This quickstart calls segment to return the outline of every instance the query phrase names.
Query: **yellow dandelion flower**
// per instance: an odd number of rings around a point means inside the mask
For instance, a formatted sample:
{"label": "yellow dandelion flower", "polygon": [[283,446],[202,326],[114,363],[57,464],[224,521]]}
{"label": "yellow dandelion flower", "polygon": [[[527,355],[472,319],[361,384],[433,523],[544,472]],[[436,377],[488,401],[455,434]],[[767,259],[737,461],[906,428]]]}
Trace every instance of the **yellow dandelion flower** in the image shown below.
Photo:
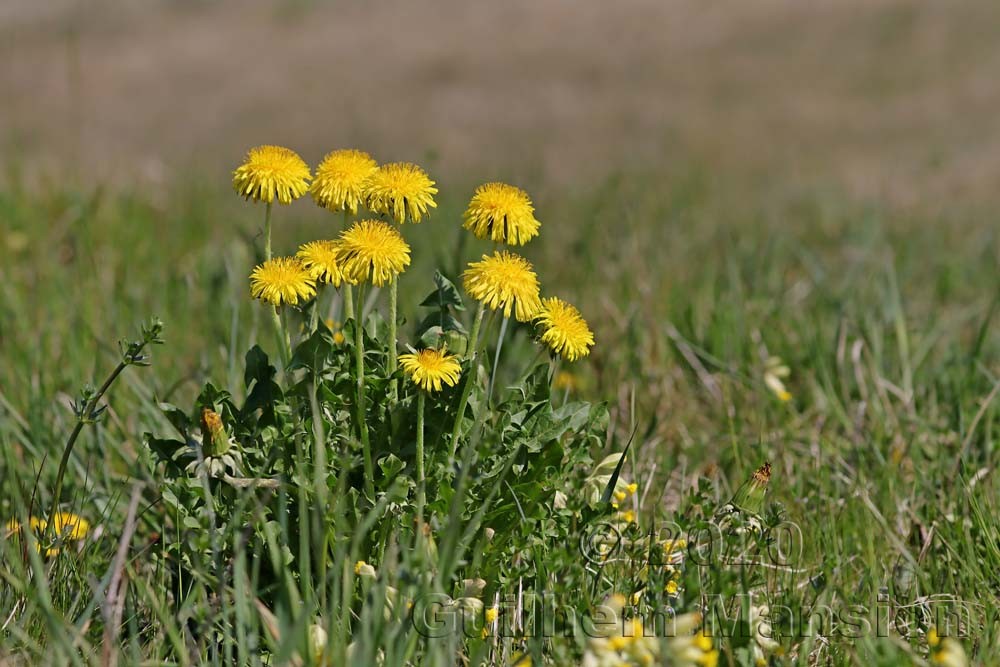
{"label": "yellow dandelion flower", "polygon": [[588,355],[595,342],[593,334],[586,322],[575,307],[555,297],[543,299],[541,311],[536,318],[543,328],[541,339],[553,352],[571,362]]}
{"label": "yellow dandelion flower", "polygon": [[501,183],[487,183],[477,188],[464,215],[464,227],[473,232],[479,239],[486,239],[515,246],[524,244],[537,235],[540,224],[534,217],[534,208],[526,192],[516,187]]}
{"label": "yellow dandelion flower", "polygon": [[454,386],[459,380],[461,373],[461,367],[456,357],[435,349],[425,349],[415,353],[400,355],[399,361],[400,365],[416,384],[426,391],[440,391],[443,385]]}
{"label": "yellow dandelion flower", "polygon": [[308,166],[297,153],[289,149],[271,145],[264,145],[252,149],[247,153],[244,163],[233,172],[233,185],[236,192],[248,200],[261,201],[270,203],[276,198],[281,204],[290,204],[292,200],[301,196],[307,191],[311,174]]}
{"label": "yellow dandelion flower", "polygon": [[317,282],[324,282],[339,287],[343,279],[342,272],[337,262],[337,249],[336,242],[328,240],[321,240],[307,243],[301,246],[296,255]]}
{"label": "yellow dandelion flower", "polygon": [[530,263],[518,255],[503,250],[490,256],[484,255],[481,261],[471,263],[463,275],[464,289],[473,297],[494,310],[502,310],[504,317],[509,317],[513,311],[517,320],[523,322],[531,320],[541,309],[538,280]]}
{"label": "yellow dandelion flower", "polygon": [[376,161],[367,152],[351,149],[343,149],[328,153],[318,166],[310,190],[313,199],[319,206],[334,211],[348,210],[352,215],[356,214],[359,206],[363,203],[364,187],[367,181],[378,168]]}
{"label": "yellow dandelion flower", "polygon": [[90,529],[90,525],[88,521],[83,518],[71,513],[63,512],[56,513],[52,522],[55,534],[69,541],[75,541],[84,540]]}
{"label": "yellow dandelion flower", "polygon": [[356,223],[349,229],[342,233],[337,243],[337,261],[341,268],[344,278],[353,284],[369,280],[378,287],[390,282],[410,264],[410,249],[404,239],[394,228],[383,222],[374,220],[367,220]]}
{"label": "yellow dandelion flower", "polygon": [[673,580],[669,580],[665,586],[664,590],[668,596],[676,596],[678,592],[679,588],[677,581]]}
{"label": "yellow dandelion flower", "polygon": [[297,304],[301,300],[306,300],[315,295],[315,280],[310,272],[297,257],[280,257],[271,259],[256,267],[250,275],[252,296],[277,306],[283,303]]}
{"label": "yellow dandelion flower", "polygon": [[386,215],[402,225],[407,219],[414,223],[419,223],[428,210],[437,206],[432,197],[439,191],[425,171],[418,166],[410,163],[391,163],[379,167],[367,180],[364,189],[366,207],[376,213]]}
{"label": "yellow dandelion flower", "polygon": [[560,370],[556,375],[553,381],[553,388],[557,390],[572,391],[577,390],[579,383],[578,378],[571,372],[564,370]]}
{"label": "yellow dandelion flower", "polygon": [[499,611],[497,607],[492,607],[485,610],[485,623],[492,623],[496,621],[499,615]]}

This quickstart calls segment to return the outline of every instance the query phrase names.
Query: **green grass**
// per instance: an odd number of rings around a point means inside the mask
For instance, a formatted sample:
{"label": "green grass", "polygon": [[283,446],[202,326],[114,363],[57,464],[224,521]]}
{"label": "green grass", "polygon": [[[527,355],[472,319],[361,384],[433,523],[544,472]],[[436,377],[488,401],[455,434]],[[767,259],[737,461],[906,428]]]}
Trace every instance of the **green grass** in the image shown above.
{"label": "green grass", "polygon": [[[915,614],[935,600],[952,599],[975,611],[961,641],[968,655],[988,663],[997,652],[998,491],[1000,238],[994,219],[964,214],[944,219],[854,202],[830,192],[746,192],[695,170],[686,173],[622,175],[582,194],[539,188],[535,195],[543,235],[524,250],[538,268],[545,294],[558,294],[580,305],[599,341],[591,358],[575,365],[581,398],[609,403],[608,438],[583,444],[594,461],[632,442],[621,476],[637,482],[640,533],[674,520],[686,529],[703,525],[765,459],[773,465],[765,517],[801,528],[793,563],[774,569],[687,565],[678,610],[695,610],[700,595],[766,591],[772,608],[865,607],[868,619],[890,614],[889,636],[784,638],[773,664],[909,664],[926,658],[925,622]],[[509,504],[520,516],[492,538],[511,565],[488,569],[475,517],[439,505],[434,548],[409,549],[402,490],[386,485],[381,506],[362,508],[353,524],[339,498],[357,481],[345,473],[321,481],[300,461],[286,471],[299,477],[281,511],[259,532],[262,548],[308,563],[310,551],[328,551],[328,579],[246,553],[238,525],[205,537],[203,558],[175,560],[163,545],[178,518],[160,498],[165,482],[141,436],[170,433],[158,401],[189,408],[207,382],[243,397],[245,352],[255,343],[273,350],[268,318],[246,291],[261,210],[213,190],[186,186],[159,193],[19,186],[16,179],[0,192],[3,258],[0,267],[0,519],[47,514],[61,452],[76,419],[69,405],[85,383],[99,384],[118,361],[117,338],[135,338],[139,322],[154,314],[164,321],[166,345],[154,348],[152,368],[128,368],[108,395],[106,419],[83,433],[69,461],[62,506],[87,518],[95,528],[82,550],[50,559],[0,540],[0,661],[33,664],[286,664],[305,653],[310,624],[322,618],[333,655],[352,647],[357,664],[453,664],[460,650],[474,663],[507,660],[516,642],[421,638],[384,608],[388,585],[422,595],[457,592],[460,580],[490,570],[489,596],[515,593],[527,579],[571,607],[586,608],[613,590],[628,595],[642,586],[639,565],[593,574],[568,535],[555,536],[544,502],[525,509],[502,484],[483,506],[485,525]],[[456,275],[460,214],[473,183],[446,187],[431,221],[402,229],[413,246],[414,263],[400,281],[401,339],[413,342],[415,302],[428,291],[433,268]],[[280,251],[335,233],[340,219],[300,202],[275,212],[275,246]],[[515,383],[535,353],[523,331],[505,342],[497,387]],[[559,665],[580,659],[584,639],[525,643],[524,648]],[[763,382],[772,356],[789,366],[790,402],[781,403]],[[718,640],[722,663],[747,664],[746,640]],[[355,584],[351,568],[358,558],[378,564],[379,578]],[[125,574],[120,611],[103,604],[115,572]],[[252,494],[236,494],[234,514],[252,520],[259,508]],[[489,247],[469,240],[464,260]],[[238,555],[222,563],[212,556],[231,548]],[[476,544],[458,544],[470,525]],[[114,560],[124,534],[124,566]],[[126,520],[134,490],[135,526]]]}

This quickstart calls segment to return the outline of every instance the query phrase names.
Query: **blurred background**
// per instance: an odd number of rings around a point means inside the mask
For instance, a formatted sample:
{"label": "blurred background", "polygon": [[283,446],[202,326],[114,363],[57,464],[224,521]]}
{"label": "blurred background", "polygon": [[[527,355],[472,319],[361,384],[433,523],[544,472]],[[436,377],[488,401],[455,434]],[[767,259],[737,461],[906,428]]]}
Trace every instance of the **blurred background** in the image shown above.
{"label": "blurred background", "polygon": [[6,0],[0,4],[0,145],[5,162],[16,160],[26,175],[62,177],[71,166],[84,180],[160,184],[196,173],[227,189],[229,173],[251,144],[288,144],[313,164],[331,147],[361,146],[383,161],[404,159],[426,163],[439,180],[479,181],[498,177],[583,187],[615,172],[695,164],[718,177],[758,186],[835,188],[853,197],[945,210],[996,199],[1000,180],[1000,3],[884,0],[709,2],[702,0],[627,0],[615,3],[562,0],[473,3],[454,1],[310,2],[45,0]]}

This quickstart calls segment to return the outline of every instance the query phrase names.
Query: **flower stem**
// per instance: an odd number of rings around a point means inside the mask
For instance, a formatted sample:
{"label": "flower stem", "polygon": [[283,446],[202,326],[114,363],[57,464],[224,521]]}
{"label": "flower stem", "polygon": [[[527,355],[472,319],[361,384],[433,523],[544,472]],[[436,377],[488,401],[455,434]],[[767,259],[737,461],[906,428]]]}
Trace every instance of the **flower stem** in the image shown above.
{"label": "flower stem", "polygon": [[417,394],[416,453],[417,498],[417,507],[418,527],[423,521],[423,513],[425,502],[424,445],[424,422],[425,392],[421,390]]}
{"label": "flower stem", "polygon": [[[342,318],[345,323],[348,318],[352,317],[354,312],[353,291],[351,284],[345,281],[342,286],[343,306],[343,314]],[[343,212],[344,226],[345,230],[348,228],[350,220],[350,213],[346,208]]]}
{"label": "flower stem", "polygon": [[[388,372],[390,376],[396,372],[397,368],[397,301],[398,277],[394,277],[390,284],[389,295],[389,341]],[[391,379],[389,386],[389,391],[391,399],[395,401],[397,397],[397,388],[396,379]]]}
{"label": "flower stem", "polygon": [[265,238],[265,261],[272,259],[271,238],[271,221],[272,203],[267,201],[265,212],[264,232]]}
{"label": "flower stem", "polygon": [[48,525],[54,525],[54,518],[58,511],[65,473],[71,453],[84,425],[91,422],[89,420],[100,400],[124,369],[129,365],[124,359],[116,367],[86,405],[78,418],[73,430],[70,435],[64,448],[60,461],[52,498],[52,504],[49,516],[51,520]]}
{"label": "flower stem", "polygon": [[491,400],[495,381],[498,370],[500,355],[505,335],[509,321],[509,317],[504,317],[499,331],[495,356],[493,366],[491,370],[490,381],[487,396],[487,404]]}
{"label": "flower stem", "polygon": [[364,336],[362,312],[362,300],[359,293],[355,322],[355,340],[357,391],[356,411],[363,452],[365,480],[365,493],[374,501],[375,497],[373,464],[366,417],[365,398],[364,353]]}
{"label": "flower stem", "polygon": [[450,446],[451,457],[454,458],[457,449],[457,445],[461,430],[462,419],[471,393],[472,385],[477,374],[477,351],[479,335],[485,311],[485,307],[480,303],[470,335],[468,347],[466,354],[469,360],[468,374],[463,387],[455,417]]}
{"label": "flower stem", "polygon": [[278,347],[283,366],[287,368],[289,362],[290,348],[290,344],[287,332],[284,323],[277,306],[271,309],[272,317],[272,323],[274,327],[276,343]]}
{"label": "flower stem", "polygon": [[317,284],[317,289],[312,308],[310,319],[310,327],[309,329],[310,333],[315,333],[318,328],[319,318],[321,289],[320,291],[319,286]]}

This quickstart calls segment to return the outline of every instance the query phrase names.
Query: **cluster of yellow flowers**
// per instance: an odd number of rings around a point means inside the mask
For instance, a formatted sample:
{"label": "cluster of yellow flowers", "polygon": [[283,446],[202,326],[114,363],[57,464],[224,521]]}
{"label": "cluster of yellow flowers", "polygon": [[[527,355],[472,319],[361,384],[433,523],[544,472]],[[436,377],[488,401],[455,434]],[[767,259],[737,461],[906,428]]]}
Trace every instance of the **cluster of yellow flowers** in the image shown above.
{"label": "cluster of yellow flowers", "polygon": [[[59,512],[54,515],[51,525],[51,529],[57,539],[66,542],[79,542],[85,539],[90,530],[90,523],[85,519],[74,514],[66,512]],[[50,528],[49,522],[45,519],[30,516],[29,523],[29,529],[37,540],[43,537]],[[17,520],[10,520],[5,525],[4,538],[22,535],[22,526]],[[51,546],[45,549],[45,556],[50,557],[58,554],[60,549],[56,546]],[[39,551],[43,550],[41,544],[35,544]]]}
{"label": "cluster of yellow flowers", "polygon": [[[275,200],[285,205],[309,192],[318,206],[356,216],[361,207],[396,223],[419,223],[435,206],[436,183],[417,165],[399,162],[380,166],[369,154],[355,149],[337,150],[326,155],[313,176],[307,164],[293,150],[267,145],[252,149],[232,176],[235,190],[246,199],[267,204],[265,261],[254,269],[250,277],[251,295],[276,307],[286,304],[297,305],[315,297],[320,285],[356,285],[364,283],[392,288],[390,324],[394,338],[395,280],[410,263],[410,247],[398,231],[383,220],[369,219],[356,222],[335,240],[317,240],[302,245],[294,257],[270,257],[270,206]],[[471,263],[462,276],[465,290],[484,307],[523,322],[535,322],[540,326],[539,340],[561,358],[571,362],[588,355],[595,339],[592,332],[576,307],[556,297],[541,298],[538,278],[527,259],[502,249]],[[519,188],[501,183],[488,183],[477,188],[464,214],[463,227],[480,238],[517,247],[538,236],[540,225],[528,194]],[[461,373],[456,360],[443,350],[425,350],[399,358],[403,368],[422,389],[429,391],[456,384]],[[394,349],[389,364],[395,368]]]}

